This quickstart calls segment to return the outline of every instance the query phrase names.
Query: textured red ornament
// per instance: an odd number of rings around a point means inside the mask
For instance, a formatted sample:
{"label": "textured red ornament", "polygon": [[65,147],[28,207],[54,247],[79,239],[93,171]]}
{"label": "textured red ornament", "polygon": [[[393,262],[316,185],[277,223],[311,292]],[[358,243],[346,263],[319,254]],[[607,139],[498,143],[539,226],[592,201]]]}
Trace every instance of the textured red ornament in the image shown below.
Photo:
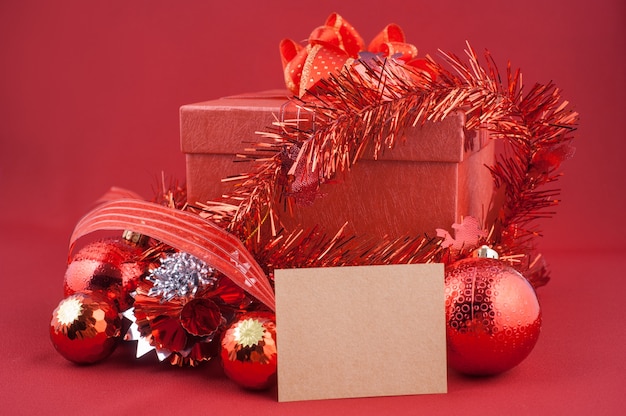
{"label": "textured red ornament", "polygon": [[137,261],[142,252],[141,248],[122,239],[107,239],[90,243],[77,252],[69,263],[64,280],[64,291],[66,296],[87,291],[97,290],[106,291],[108,295],[119,302],[120,310],[126,310],[132,303],[131,293],[136,287],[138,279],[146,268],[142,263]]}
{"label": "textured red ornament", "polygon": [[504,372],[516,366],[528,356],[537,342],[541,325],[541,310],[534,290],[527,280],[518,272],[501,261],[488,258],[469,258],[457,262],[446,268],[445,286],[448,363],[451,368],[463,373],[475,375],[489,375]]}
{"label": "textured red ornament", "polygon": [[180,316],[181,325],[189,334],[199,336],[205,336],[214,333],[218,328],[222,321],[222,316],[219,308],[211,299],[193,299],[184,305],[181,311]]}
{"label": "textured red ornament", "polygon": [[[218,356],[219,339],[217,335],[227,322],[222,316],[220,292],[221,280],[217,287],[201,291],[192,299],[176,296],[167,301],[159,295],[150,295],[150,291],[154,284],[147,280],[142,280],[137,287],[134,306],[130,319],[134,321],[125,339],[137,341],[144,345],[137,349],[145,351],[137,356],[145,354],[149,349],[155,349],[161,360],[167,359],[171,364],[179,366],[194,366]],[[242,296],[233,297],[233,300],[242,299]],[[225,295],[232,296],[227,288]],[[232,287],[239,291],[239,287],[233,284]],[[220,301],[220,306],[213,301]],[[222,281],[229,281],[226,277]]]}
{"label": "textured red ornament", "polygon": [[115,348],[120,338],[121,320],[118,310],[104,294],[99,292],[76,293],[61,301],[53,313],[50,328],[50,332],[52,343],[60,354],[68,360],[81,364],[89,364],[97,362],[109,356]]}
{"label": "textured red ornament", "polygon": [[224,371],[228,377],[243,387],[253,389],[266,389],[276,382],[277,363],[275,317],[273,313],[265,312],[252,312],[241,316],[225,331],[221,344],[221,355]]}

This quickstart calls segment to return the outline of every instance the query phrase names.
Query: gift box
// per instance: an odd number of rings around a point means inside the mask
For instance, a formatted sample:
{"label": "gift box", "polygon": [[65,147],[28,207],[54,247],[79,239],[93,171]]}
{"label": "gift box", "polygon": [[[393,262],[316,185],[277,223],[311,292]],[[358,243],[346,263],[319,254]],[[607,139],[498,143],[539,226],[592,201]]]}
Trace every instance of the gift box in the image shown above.
{"label": "gift box", "polygon": [[[487,167],[493,163],[494,145],[485,131],[465,131],[465,113],[458,111],[451,114],[442,121],[409,128],[393,149],[386,149],[375,161],[372,152],[367,152],[349,171],[339,175],[333,183],[322,187],[323,196],[309,206],[297,206],[293,213],[283,212],[280,219],[289,230],[298,225],[305,228],[321,225],[331,234],[347,223],[346,232],[356,235],[365,235],[377,238],[427,234],[433,236],[437,227],[449,230],[465,216],[484,218],[489,207],[493,189],[493,180]],[[217,199],[233,185],[221,181],[224,177],[250,171],[252,167],[246,163],[236,163],[236,154],[241,154],[250,143],[260,139],[256,132],[268,130],[274,121],[299,117],[288,100],[289,92],[276,90],[259,93],[234,96],[182,106],[180,110],[181,147],[186,156],[188,203],[193,204]]]}

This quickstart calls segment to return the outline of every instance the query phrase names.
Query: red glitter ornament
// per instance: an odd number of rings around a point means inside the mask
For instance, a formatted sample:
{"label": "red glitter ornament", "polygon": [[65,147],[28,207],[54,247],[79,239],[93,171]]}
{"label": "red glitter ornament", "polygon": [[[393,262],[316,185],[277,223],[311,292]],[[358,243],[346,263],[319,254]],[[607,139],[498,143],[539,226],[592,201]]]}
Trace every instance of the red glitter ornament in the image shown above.
{"label": "red glitter ornament", "polygon": [[474,375],[489,375],[504,372],[516,366],[528,356],[537,342],[541,325],[541,310],[534,290],[530,284],[519,272],[502,262],[493,258],[468,258],[459,261],[446,268],[445,286],[448,363],[450,367],[462,373]]}
{"label": "red glitter ornament", "polygon": [[133,304],[130,294],[136,287],[138,278],[144,273],[145,265],[137,260],[143,251],[141,247],[124,239],[107,239],[93,242],[85,246],[74,255],[67,268],[64,279],[64,292],[65,296],[87,291],[98,290],[104,291],[119,303],[120,310],[126,310]]}
{"label": "red glitter ornament", "polygon": [[276,382],[277,363],[275,317],[273,313],[265,312],[252,312],[240,316],[224,333],[221,344],[221,355],[224,371],[227,376],[241,386],[250,389],[266,389]]}
{"label": "red glitter ornament", "polygon": [[197,298],[188,299],[183,297],[175,297],[167,301],[160,296],[149,295],[153,283],[147,280],[139,283],[136,291],[134,308],[124,313],[132,322],[125,339],[129,341],[138,341],[137,358],[154,349],[161,361],[168,360],[171,364],[179,366],[195,366],[204,361],[209,360],[217,355],[219,339],[216,335],[221,326],[225,324],[225,320],[222,316],[218,305],[211,299],[202,297],[212,292],[203,290]]}
{"label": "red glitter ornament", "polygon": [[97,292],[79,293],[70,296],[61,301],[53,313],[50,328],[50,334],[52,342],[58,352],[68,360],[80,364],[89,364],[98,362],[109,356],[117,346],[121,331],[121,318],[117,309],[103,293]]}
{"label": "red glitter ornament", "polygon": [[218,356],[220,341],[219,336],[229,320],[243,308],[252,304],[244,292],[229,279],[218,273],[199,258],[183,252],[176,252],[161,257],[159,267],[152,269],[147,276],[138,283],[134,296],[134,307],[123,313],[132,323],[124,339],[130,341],[137,341],[137,358],[154,349],[160,361],[168,360],[171,364],[181,366],[194,366]]}

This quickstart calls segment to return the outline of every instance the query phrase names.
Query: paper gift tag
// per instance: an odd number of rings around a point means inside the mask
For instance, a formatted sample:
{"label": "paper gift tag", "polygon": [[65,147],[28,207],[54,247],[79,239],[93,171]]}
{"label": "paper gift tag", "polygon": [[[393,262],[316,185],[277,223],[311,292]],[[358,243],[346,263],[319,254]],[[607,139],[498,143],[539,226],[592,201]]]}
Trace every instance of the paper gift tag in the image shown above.
{"label": "paper gift tag", "polygon": [[438,393],[445,393],[447,389],[445,317],[444,306],[444,269],[442,264],[417,264],[409,265],[371,266],[275,270],[275,277],[278,362],[278,400],[285,401]]}

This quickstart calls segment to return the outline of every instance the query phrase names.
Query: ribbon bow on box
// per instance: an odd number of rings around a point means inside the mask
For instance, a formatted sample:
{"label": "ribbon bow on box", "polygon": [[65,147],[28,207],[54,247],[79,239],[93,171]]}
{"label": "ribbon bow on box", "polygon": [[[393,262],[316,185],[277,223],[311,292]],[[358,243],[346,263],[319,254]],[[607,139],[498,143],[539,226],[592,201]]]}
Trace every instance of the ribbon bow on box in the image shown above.
{"label": "ribbon bow on box", "polygon": [[366,51],[401,60],[406,64],[423,70],[433,79],[435,75],[423,59],[416,59],[417,49],[414,45],[405,42],[405,37],[401,28],[395,24],[389,24],[372,40],[366,50],[364,41],[352,25],[335,12],[329,16],[324,25],[314,29],[309,37],[307,46],[303,46],[290,39],[283,39],[280,44],[280,51],[286,84],[289,90],[300,98],[321,80],[333,73],[338,73],[346,65],[350,65],[358,56],[360,52]]}

